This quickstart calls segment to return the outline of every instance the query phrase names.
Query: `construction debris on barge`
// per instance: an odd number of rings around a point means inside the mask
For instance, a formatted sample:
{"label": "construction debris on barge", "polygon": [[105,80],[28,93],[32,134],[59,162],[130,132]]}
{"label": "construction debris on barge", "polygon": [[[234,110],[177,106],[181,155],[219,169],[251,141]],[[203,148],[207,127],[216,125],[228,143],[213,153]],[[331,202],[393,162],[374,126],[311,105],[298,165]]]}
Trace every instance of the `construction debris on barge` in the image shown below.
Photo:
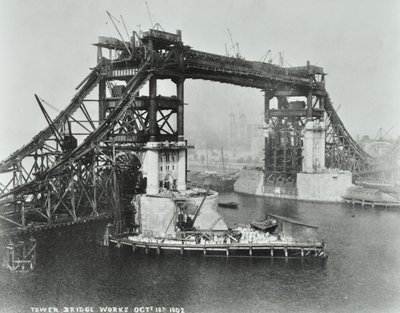
{"label": "construction debris on barge", "polygon": [[117,247],[130,246],[134,250],[140,250],[149,253],[163,254],[169,251],[176,251],[182,254],[190,254],[197,253],[205,255],[289,257],[326,257],[325,242],[318,238],[317,227],[305,224],[289,218],[270,214],[265,220],[232,228],[228,227],[221,215],[217,212],[218,198],[218,192],[198,188],[182,192],[172,191],[150,196],[146,195],[136,196],[132,205],[135,209],[135,222],[132,228],[123,234],[113,235],[112,224],[108,225],[104,240],[105,245],[112,243]]}

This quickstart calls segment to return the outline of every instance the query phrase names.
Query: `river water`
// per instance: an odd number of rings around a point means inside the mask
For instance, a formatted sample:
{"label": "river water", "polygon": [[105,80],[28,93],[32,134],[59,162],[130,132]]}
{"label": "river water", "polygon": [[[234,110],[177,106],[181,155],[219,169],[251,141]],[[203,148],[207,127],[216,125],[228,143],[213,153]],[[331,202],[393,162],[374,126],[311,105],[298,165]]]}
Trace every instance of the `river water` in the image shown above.
{"label": "river water", "polygon": [[324,204],[260,198],[230,193],[221,195],[221,201],[236,201],[240,204],[238,209],[219,209],[229,224],[248,222],[263,217],[266,212],[287,216],[319,227],[320,235],[327,240],[328,260],[306,259],[237,258],[170,255],[146,255],[133,252],[129,249],[106,248],[98,245],[104,228],[103,223],[72,227],[68,230],[54,230],[38,237],[38,256],[35,271],[27,274],[12,274],[4,270],[0,270],[0,312],[33,312],[54,307],[62,312],[64,307],[75,307],[76,312],[84,309],[99,312],[101,305],[123,310],[127,306],[129,312],[241,312],[400,312],[400,209],[355,208],[342,204]]}

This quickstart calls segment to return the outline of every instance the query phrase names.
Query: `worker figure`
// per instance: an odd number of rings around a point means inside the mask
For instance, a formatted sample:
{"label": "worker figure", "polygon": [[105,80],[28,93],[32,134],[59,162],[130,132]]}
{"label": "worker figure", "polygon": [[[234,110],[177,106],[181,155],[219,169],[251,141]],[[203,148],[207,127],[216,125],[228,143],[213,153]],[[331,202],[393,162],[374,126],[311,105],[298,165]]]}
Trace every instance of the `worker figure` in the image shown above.
{"label": "worker figure", "polygon": [[185,226],[186,229],[191,230],[193,227],[193,221],[191,217],[189,216],[187,216]]}

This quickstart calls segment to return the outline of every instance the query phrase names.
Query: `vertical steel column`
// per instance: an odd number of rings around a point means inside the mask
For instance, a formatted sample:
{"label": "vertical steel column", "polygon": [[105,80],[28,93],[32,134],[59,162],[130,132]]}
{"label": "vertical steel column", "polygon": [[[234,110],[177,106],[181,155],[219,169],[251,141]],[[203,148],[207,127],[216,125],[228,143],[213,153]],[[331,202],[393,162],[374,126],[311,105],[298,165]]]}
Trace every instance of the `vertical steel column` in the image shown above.
{"label": "vertical steel column", "polygon": [[99,124],[100,126],[103,122],[105,118],[106,104],[105,100],[106,96],[106,83],[105,79],[101,79],[99,83]]}
{"label": "vertical steel column", "polygon": [[115,142],[113,142],[113,148],[112,146],[113,151],[112,164],[112,176],[113,174],[112,181],[112,191],[114,203],[114,225],[116,234],[121,234],[122,230],[122,226],[120,200],[119,189],[117,177],[116,160],[116,153]]}
{"label": "vertical steel column", "polygon": [[48,185],[46,189],[47,191],[47,200],[46,213],[48,221],[49,222],[51,222],[52,213],[51,212],[51,193],[49,185]]}
{"label": "vertical steel column", "polygon": [[[310,89],[307,96],[306,119],[306,124],[304,129],[305,133],[304,134],[304,138],[303,142],[304,142],[302,154],[303,158],[302,159],[302,172],[310,172],[310,173],[314,172],[313,165],[314,154],[313,151],[313,135],[312,112],[312,90]],[[309,62],[307,63],[308,67],[309,67]]]}
{"label": "vertical steel column", "polygon": [[95,209],[96,212],[97,210],[97,189],[96,170],[96,163],[97,159],[96,157],[98,153],[98,146],[96,146],[94,150],[96,152],[93,154],[92,163],[92,175],[93,193],[93,205]]}
{"label": "vertical steel column", "polygon": [[21,202],[21,223],[25,228],[25,202],[23,199]]}
{"label": "vertical steel column", "polygon": [[[321,109],[324,113],[325,111],[325,96],[321,96],[320,99],[320,105],[319,109]],[[324,121],[324,116],[321,116],[320,121]]]}
{"label": "vertical steel column", "polygon": [[[71,167],[71,185],[70,189],[71,199],[70,198],[71,205],[71,209],[73,220],[75,220],[77,219],[76,212],[76,206],[75,187],[75,182],[74,178],[75,174],[75,169],[73,165]],[[79,175],[78,172],[77,175]]]}
{"label": "vertical steel column", "polygon": [[274,135],[273,144],[274,144],[273,149],[273,171],[276,172],[277,172],[277,157],[278,143],[277,145],[278,138],[277,133],[278,133],[276,129],[275,128],[273,137]]}
{"label": "vertical steel column", "polygon": [[177,125],[178,141],[184,141],[184,79],[180,79],[176,82],[177,90],[177,96],[180,102],[179,103],[177,115]]}
{"label": "vertical steel column", "polygon": [[153,41],[150,39],[148,43],[148,49],[145,50],[145,59],[147,59],[148,54],[151,54],[152,57],[151,60],[152,65],[154,65],[154,48]]}
{"label": "vertical steel column", "polygon": [[295,120],[293,124],[294,133],[293,144],[294,144],[293,149],[294,156],[292,160],[292,168],[296,171],[301,171],[301,151],[302,151],[300,134],[299,125],[299,121]]}
{"label": "vertical steel column", "polygon": [[135,31],[133,31],[132,34],[131,41],[132,51],[132,55],[135,55],[136,46],[135,35]]}
{"label": "vertical steel column", "polygon": [[[285,132],[283,124],[283,118],[278,116],[274,134],[275,138],[274,157],[274,172],[281,171],[286,171],[286,164],[285,166],[286,161]],[[277,97],[278,103],[278,110],[282,110],[287,100],[283,97]]]}
{"label": "vertical steel column", "polygon": [[150,103],[148,115],[149,115],[149,128],[150,142],[154,142],[157,141],[157,104],[156,100],[157,88],[157,80],[153,75],[150,79],[149,84],[149,93]]}
{"label": "vertical steel column", "polygon": [[273,94],[269,91],[265,90],[264,93],[264,122],[268,125],[270,121],[270,100],[273,96]]}
{"label": "vertical steel column", "polygon": [[307,121],[311,121],[312,119],[312,90],[310,90],[307,96],[307,111],[306,118],[307,116]]}
{"label": "vertical steel column", "polygon": [[14,245],[12,245],[11,254],[11,267],[12,269],[10,270],[14,271],[16,270],[15,261],[15,252]]}
{"label": "vertical steel column", "polygon": [[159,156],[159,151],[155,149],[150,148],[146,153],[146,159],[147,183],[146,194],[150,195],[159,193],[159,161],[160,163]]}
{"label": "vertical steel column", "polygon": [[[270,100],[273,96],[274,95],[270,91],[264,90],[264,120],[266,127],[269,127],[270,121]],[[264,168],[265,172],[267,172],[269,159],[270,151],[271,140],[266,136],[264,142]],[[266,179],[266,174],[265,177]]]}
{"label": "vertical steel column", "polygon": [[[182,78],[176,81],[177,92],[177,96],[179,100],[177,115],[177,127],[178,141],[183,143],[184,139],[184,79]],[[177,189],[181,191],[186,190],[186,160],[187,156],[186,154],[186,150],[180,150],[178,153],[178,157],[177,166],[178,170],[177,185]]]}
{"label": "vertical steel column", "polygon": [[286,173],[287,167],[287,130],[285,129],[282,130],[282,134],[283,136],[281,138],[281,145],[283,145],[283,165],[282,170],[285,174]]}
{"label": "vertical steel column", "polygon": [[100,47],[98,47],[97,52],[97,62],[100,62],[102,58],[102,48]]}
{"label": "vertical steel column", "polygon": [[186,174],[187,170],[186,165],[186,159],[187,155],[186,154],[186,150],[183,149],[178,151],[177,170],[177,190],[182,191],[186,190]]}

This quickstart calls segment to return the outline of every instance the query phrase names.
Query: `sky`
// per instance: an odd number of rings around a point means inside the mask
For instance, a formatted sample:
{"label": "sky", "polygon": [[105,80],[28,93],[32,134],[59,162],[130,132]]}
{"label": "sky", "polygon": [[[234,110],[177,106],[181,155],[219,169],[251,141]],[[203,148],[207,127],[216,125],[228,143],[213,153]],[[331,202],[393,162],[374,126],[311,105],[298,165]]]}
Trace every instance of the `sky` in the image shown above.
{"label": "sky", "polygon": [[[313,64],[323,67],[327,73],[326,88],[336,107],[340,106],[339,115],[352,136],[365,135],[375,136],[379,128],[387,130],[393,127],[389,135],[396,138],[400,135],[400,112],[397,91],[400,80],[400,1],[394,0],[379,1],[375,0],[332,1],[322,0],[248,0],[244,1],[220,0],[147,0],[153,22],[158,23],[167,31],[174,32],[181,28],[184,43],[198,50],[221,54],[225,54],[225,44],[230,41],[227,29],[231,31],[234,41],[239,43],[241,55],[248,60],[258,60],[271,48],[273,57],[283,50],[287,62],[294,66],[304,66],[308,60]],[[1,38],[0,61],[0,160],[27,142],[47,125],[34,99],[34,92],[59,109],[64,108],[75,93],[74,89],[96,63],[96,48],[90,44],[97,42],[98,36],[118,36],[106,14],[106,9],[118,18],[122,14],[130,30],[147,30],[151,25],[144,0],[114,1],[99,0],[82,1],[38,0],[32,1],[10,0],[0,0],[0,34]],[[185,86],[185,101],[188,105],[185,114],[185,131],[222,131],[226,124],[228,112],[245,113],[249,121],[257,122],[262,120],[263,99],[261,91],[206,81],[186,81]]]}

